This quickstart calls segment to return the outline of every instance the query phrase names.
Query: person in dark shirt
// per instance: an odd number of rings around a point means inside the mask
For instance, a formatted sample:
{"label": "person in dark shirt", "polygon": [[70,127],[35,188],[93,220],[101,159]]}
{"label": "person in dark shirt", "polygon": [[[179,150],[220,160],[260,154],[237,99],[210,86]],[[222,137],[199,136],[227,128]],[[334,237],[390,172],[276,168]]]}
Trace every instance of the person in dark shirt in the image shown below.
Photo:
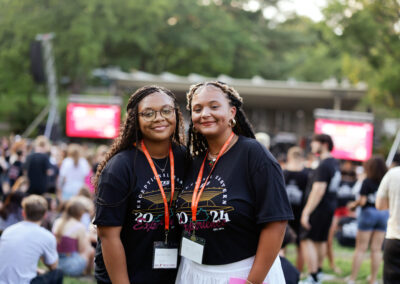
{"label": "person in dark shirt", "polygon": [[176,283],[228,283],[231,278],[239,278],[250,283],[261,283],[265,280],[269,283],[285,283],[284,277],[278,254],[281,247],[287,221],[293,218],[292,213],[285,189],[281,168],[269,151],[257,141],[241,107],[242,99],[234,89],[220,82],[208,82],[192,86],[188,94],[188,107],[191,117],[188,144],[193,160],[186,176],[183,189],[177,200],[177,215],[179,223],[184,231],[181,248],[182,259]]}
{"label": "person in dark shirt", "polygon": [[25,160],[25,153],[26,149],[25,142],[24,140],[18,140],[12,145],[12,149],[11,150],[13,154],[12,155],[12,161],[13,161],[8,169],[8,179],[10,187],[11,188],[12,188],[17,179],[23,175],[23,164]]}
{"label": "person in dark shirt", "polygon": [[338,189],[341,178],[339,164],[331,155],[333,148],[333,142],[331,137],[326,134],[315,134],[311,143],[311,150],[314,154],[319,155],[321,160],[319,165],[311,177],[310,188],[306,204],[303,210],[301,220],[302,229],[301,238],[301,244],[308,270],[309,276],[301,283],[319,283],[320,281],[322,263],[326,253],[326,245],[328,238],[329,229],[331,224],[336,204],[336,193]]}
{"label": "person in dark shirt", "polygon": [[334,237],[338,228],[339,223],[342,218],[354,217],[354,213],[350,211],[347,207],[348,203],[355,200],[355,195],[353,192],[353,187],[356,182],[356,175],[352,161],[344,161],[341,167],[341,182],[340,182],[337,194],[337,203],[329,233],[327,244],[327,256],[329,263],[330,268],[337,274],[341,274],[341,270],[336,266],[334,258],[334,254],[333,243]]}
{"label": "person in dark shirt", "polygon": [[46,193],[48,180],[48,177],[51,173],[51,165],[47,153],[49,149],[49,143],[48,139],[44,136],[38,136],[35,140],[35,152],[30,154],[27,158],[24,166],[29,182],[28,194],[36,194],[40,195]]}
{"label": "person in dark shirt", "polygon": [[285,180],[286,189],[293,212],[294,216],[294,220],[289,220],[289,225],[293,230],[296,234],[297,255],[296,262],[296,266],[299,271],[303,271],[303,256],[300,245],[300,227],[301,229],[300,221],[301,215],[304,205],[307,186],[309,174],[309,169],[304,168],[304,157],[303,150],[299,147],[296,146],[289,149],[287,155],[287,162],[285,168],[283,172]]}
{"label": "person in dark shirt", "polygon": [[21,151],[17,151],[17,160],[9,167],[8,172],[8,176],[10,187],[14,187],[13,186],[17,179],[23,175],[23,152]]}
{"label": "person in dark shirt", "polygon": [[[99,283],[175,283],[178,261],[178,248],[179,234],[174,217],[174,201],[183,184],[185,150],[183,146],[183,121],[174,94],[169,90],[155,86],[148,86],[138,89],[130,98],[127,105],[127,116],[119,134],[103,161],[99,164],[94,182],[96,189],[96,210],[94,222],[97,227],[99,239],[96,249],[95,264],[95,277]],[[160,253],[162,249],[169,254],[163,259]]]}
{"label": "person in dark shirt", "polygon": [[[1,207],[1,203],[4,197],[3,186],[3,177],[7,171],[9,166],[7,160],[6,153],[6,149],[2,147],[4,146],[1,143],[0,146],[0,205]],[[4,189],[5,192],[7,192],[7,189]]]}
{"label": "person in dark shirt", "polygon": [[361,186],[359,199],[349,204],[349,209],[354,210],[357,206],[361,206],[361,212],[358,218],[358,229],[356,239],[356,246],[353,259],[352,268],[352,272],[349,280],[354,282],[357,277],[364,255],[370,243],[371,257],[371,275],[369,283],[375,283],[382,258],[381,250],[385,235],[389,215],[388,210],[380,211],[375,208],[375,201],[378,188],[381,181],[387,170],[385,162],[383,158],[378,156],[373,156],[364,164],[364,168],[366,175],[366,177]]}

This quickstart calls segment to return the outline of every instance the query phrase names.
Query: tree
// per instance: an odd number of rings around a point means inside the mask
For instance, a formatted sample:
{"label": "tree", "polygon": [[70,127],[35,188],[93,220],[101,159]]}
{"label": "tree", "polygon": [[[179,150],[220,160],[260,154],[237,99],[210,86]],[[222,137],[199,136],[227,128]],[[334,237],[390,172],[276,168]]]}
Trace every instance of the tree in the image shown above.
{"label": "tree", "polygon": [[340,41],[342,50],[348,54],[345,62],[344,75],[351,79],[354,84],[360,81],[365,81],[369,84],[368,104],[376,108],[378,106],[389,107],[393,114],[399,114],[400,104],[400,21],[400,2],[395,0],[380,1],[354,0],[339,1],[335,0],[330,2],[330,4],[325,11],[326,22],[337,34]]}

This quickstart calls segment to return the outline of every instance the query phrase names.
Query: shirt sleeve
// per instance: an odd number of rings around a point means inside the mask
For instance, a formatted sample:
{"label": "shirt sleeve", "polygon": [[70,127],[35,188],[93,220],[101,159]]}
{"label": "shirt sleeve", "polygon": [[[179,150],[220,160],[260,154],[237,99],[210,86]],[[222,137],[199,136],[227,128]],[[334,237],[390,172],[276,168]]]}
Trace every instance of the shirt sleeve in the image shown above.
{"label": "shirt sleeve", "polygon": [[50,157],[47,157],[46,162],[46,170],[53,168],[52,167],[52,165],[50,161]]}
{"label": "shirt sleeve", "polygon": [[60,177],[64,177],[65,176],[67,160],[65,159],[64,159],[61,164],[59,174]]}
{"label": "shirt sleeve", "polygon": [[383,178],[380,184],[377,192],[377,196],[385,198],[388,197],[389,183],[390,177],[390,170]]}
{"label": "shirt sleeve", "polygon": [[88,161],[86,161],[88,160],[84,158],[82,163],[83,165],[83,170],[86,177],[89,174],[91,169]]}
{"label": "shirt sleeve", "polygon": [[54,236],[52,234],[46,231],[46,233],[48,233],[48,240],[44,246],[43,256],[43,260],[46,265],[51,265],[55,263],[58,259],[58,255],[56,247],[56,240]]}
{"label": "shirt sleeve", "polygon": [[368,180],[366,178],[363,182],[359,193],[360,193],[360,195],[366,196],[370,193],[369,190]]}
{"label": "shirt sleeve", "polygon": [[109,162],[103,171],[100,177],[98,189],[98,194],[95,201],[96,205],[96,212],[94,222],[95,225],[112,226],[121,226],[124,224],[128,203],[129,197],[132,192],[133,186],[129,172],[131,169],[123,158],[117,158],[114,156],[115,159],[109,161]]}
{"label": "shirt sleeve", "polygon": [[31,159],[31,155],[29,155],[26,159],[25,163],[23,165],[23,170],[27,171],[29,167]]}
{"label": "shirt sleeve", "polygon": [[315,177],[314,182],[324,182],[329,183],[329,182],[331,178],[330,170],[326,163],[322,163],[319,167],[318,166],[315,172]]}
{"label": "shirt sleeve", "polygon": [[279,165],[276,163],[271,161],[270,163],[265,163],[253,174],[252,179],[253,187],[255,191],[256,213],[256,220],[257,224],[262,224],[275,221],[289,220],[293,219],[293,215],[286,191],[283,175]]}

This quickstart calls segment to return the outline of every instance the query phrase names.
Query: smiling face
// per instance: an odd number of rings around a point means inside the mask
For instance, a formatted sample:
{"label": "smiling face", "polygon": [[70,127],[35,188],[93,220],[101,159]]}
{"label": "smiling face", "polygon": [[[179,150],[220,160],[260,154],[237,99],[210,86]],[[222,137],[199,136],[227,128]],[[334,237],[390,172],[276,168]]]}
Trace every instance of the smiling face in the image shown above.
{"label": "smiling face", "polygon": [[198,91],[193,97],[191,104],[192,116],[193,125],[195,129],[206,137],[214,137],[224,135],[229,135],[231,128],[229,125],[230,120],[234,118],[236,113],[236,108],[230,105],[227,95],[219,88],[212,86],[205,86]]}
{"label": "smiling face", "polygon": [[[142,133],[144,140],[159,141],[159,142],[167,140],[173,135],[176,126],[176,122],[175,107],[173,99],[171,97],[164,93],[157,92],[149,95],[142,99],[138,105],[139,121],[140,130]],[[155,117],[152,118],[148,115],[155,111]],[[172,113],[167,114],[169,109]]]}

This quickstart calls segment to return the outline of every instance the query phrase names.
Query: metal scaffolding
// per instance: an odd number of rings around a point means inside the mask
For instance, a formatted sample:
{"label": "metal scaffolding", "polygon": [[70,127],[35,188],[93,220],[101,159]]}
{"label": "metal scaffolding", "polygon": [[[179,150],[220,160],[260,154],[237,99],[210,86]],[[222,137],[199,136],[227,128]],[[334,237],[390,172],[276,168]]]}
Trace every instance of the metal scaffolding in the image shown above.
{"label": "metal scaffolding", "polygon": [[45,34],[39,34],[36,36],[36,40],[41,42],[44,49],[44,53],[45,69],[47,81],[48,99],[48,104],[36,118],[26,130],[23,134],[24,138],[30,135],[32,131],[36,128],[45,117],[48,114],[44,135],[50,139],[51,137],[53,126],[58,122],[59,118],[58,112],[57,107],[58,109],[57,87],[55,67],[51,41],[54,37],[54,33],[49,33]]}

